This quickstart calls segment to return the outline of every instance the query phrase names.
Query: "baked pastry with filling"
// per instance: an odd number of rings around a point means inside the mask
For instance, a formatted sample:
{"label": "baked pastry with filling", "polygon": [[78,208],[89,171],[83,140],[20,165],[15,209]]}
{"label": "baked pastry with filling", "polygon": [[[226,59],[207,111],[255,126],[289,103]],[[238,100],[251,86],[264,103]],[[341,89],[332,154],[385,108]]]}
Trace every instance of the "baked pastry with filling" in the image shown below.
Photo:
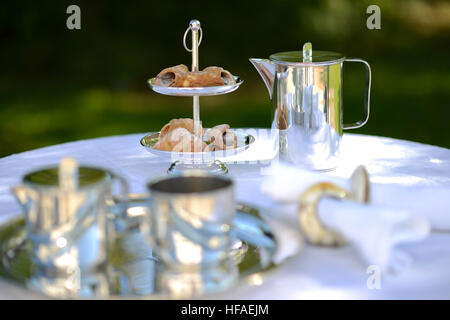
{"label": "baked pastry with filling", "polygon": [[[164,125],[160,132],[159,139],[163,138],[165,135],[178,128],[184,128],[190,132],[190,133],[194,134],[194,124],[193,119],[185,118],[182,118],[178,119],[172,119],[168,124]],[[204,134],[204,130],[201,124],[200,125],[200,132],[202,136]]]}
{"label": "baked pastry with filling", "polygon": [[234,76],[228,71],[220,67],[213,66],[203,69],[205,70],[193,72],[188,70],[187,66],[182,64],[176,66],[170,67],[163,70],[156,76],[155,83],[160,86],[171,87],[204,87],[228,85],[232,85],[236,83]]}
{"label": "baked pastry with filling", "polygon": [[206,132],[205,136],[208,142],[223,150],[226,149],[232,149],[237,147],[237,137],[235,133],[231,130],[229,124],[221,124],[223,125],[218,125],[210,129]]}
{"label": "baked pastry with filling", "polygon": [[189,72],[189,70],[187,66],[183,64],[182,64],[175,66],[164,69],[156,76],[155,83],[156,84],[160,86],[169,87],[175,87],[179,86],[180,80],[183,75]]}

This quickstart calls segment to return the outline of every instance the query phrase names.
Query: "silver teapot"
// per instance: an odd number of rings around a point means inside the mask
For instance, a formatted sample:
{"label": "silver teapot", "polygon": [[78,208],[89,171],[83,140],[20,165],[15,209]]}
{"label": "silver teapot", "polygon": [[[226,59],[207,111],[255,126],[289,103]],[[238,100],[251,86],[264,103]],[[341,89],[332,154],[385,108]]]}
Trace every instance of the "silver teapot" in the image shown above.
{"label": "silver teapot", "polygon": [[[282,52],[271,55],[269,59],[249,59],[264,80],[273,104],[273,116],[272,129],[279,130],[279,149],[281,158],[308,169],[317,170],[333,170],[338,164],[343,129],[353,129],[362,127],[368,121],[370,108],[371,68],[366,61],[359,59],[349,59],[339,53],[323,51],[313,51],[311,43],[306,43],[303,47],[303,51],[296,51]],[[343,88],[343,62],[362,62],[366,67],[367,73],[365,95],[365,112],[361,121],[349,124],[343,124],[342,104]]]}

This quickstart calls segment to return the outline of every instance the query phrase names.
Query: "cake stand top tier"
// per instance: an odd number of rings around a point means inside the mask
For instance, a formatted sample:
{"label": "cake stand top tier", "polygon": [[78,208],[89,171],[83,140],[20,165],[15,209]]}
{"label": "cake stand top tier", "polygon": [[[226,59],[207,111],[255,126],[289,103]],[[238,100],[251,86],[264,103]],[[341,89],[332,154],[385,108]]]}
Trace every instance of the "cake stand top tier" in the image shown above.
{"label": "cake stand top tier", "polygon": [[[229,85],[198,87],[176,87],[160,86],[155,83],[156,78],[152,78],[147,81],[152,90],[160,94],[175,96],[212,96],[230,93],[238,89],[243,82],[238,76],[234,76],[236,83]],[[201,43],[203,35],[199,20],[191,20],[183,38],[183,45],[187,52],[192,52],[192,66],[191,71],[195,72],[199,71],[198,54],[198,49]],[[190,50],[185,42],[189,31],[192,31],[192,46]]]}

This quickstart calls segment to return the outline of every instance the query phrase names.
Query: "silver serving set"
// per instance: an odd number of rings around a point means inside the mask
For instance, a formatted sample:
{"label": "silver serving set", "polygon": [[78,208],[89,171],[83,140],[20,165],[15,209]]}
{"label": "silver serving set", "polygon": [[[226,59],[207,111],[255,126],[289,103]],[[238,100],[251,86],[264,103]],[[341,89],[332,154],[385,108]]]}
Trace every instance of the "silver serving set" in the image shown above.
{"label": "silver serving set", "polygon": [[[168,173],[176,174],[188,170],[202,170],[217,174],[225,174],[229,172],[226,166],[219,158],[224,158],[235,155],[248,149],[256,139],[251,135],[237,132],[238,143],[237,148],[212,152],[177,152],[163,151],[153,148],[151,141],[155,141],[159,133],[152,133],[142,138],[140,143],[150,152],[158,156],[172,160],[172,165],[168,168]],[[238,89],[243,82],[239,77],[235,76],[236,83],[232,85],[227,85],[207,87],[169,87],[159,86],[155,84],[155,78],[148,79],[148,83],[152,90],[160,94],[175,96],[193,96],[193,112],[194,134],[201,137],[200,128],[200,96],[213,96],[231,93]],[[191,71],[195,72],[199,71],[199,49],[203,36],[201,25],[198,20],[191,20],[183,38],[183,43],[184,47],[187,51],[192,53],[192,62]],[[186,42],[189,31],[191,31],[192,43],[191,49],[189,49]]]}
{"label": "silver serving set", "polygon": [[25,215],[0,227],[0,288],[4,281],[18,287],[26,297],[31,291],[37,297],[76,298],[186,298],[219,292],[243,284],[251,284],[255,276],[264,280],[266,272],[276,265],[273,258],[279,247],[270,223],[273,216],[270,212],[235,202],[233,181],[218,175],[206,174],[200,171],[190,171],[181,175],[165,176],[148,183],[148,194],[128,194],[128,182],[113,173],[99,168],[79,166],[73,158],[63,158],[58,167],[44,168],[25,175],[21,185],[12,188],[23,208]]}
{"label": "silver serving set", "polygon": [[[80,165],[72,158],[63,158],[58,165],[38,169],[24,175],[21,185],[11,188],[23,208],[24,215],[0,227],[0,284],[13,287],[25,297],[76,298],[188,298],[209,295],[241,285],[262,284],[272,269],[287,259],[274,259],[280,247],[271,221],[278,220],[270,211],[235,202],[234,185],[232,180],[223,176],[229,169],[216,159],[224,154],[199,152],[184,153],[181,160],[173,158],[173,153],[154,149],[153,144],[160,134],[156,132],[141,138],[141,145],[153,154],[174,160],[168,171],[172,174],[148,182],[146,194],[130,194],[127,180],[108,170]],[[361,59],[348,59],[337,53],[312,50],[311,43],[306,43],[301,51],[284,52],[271,55],[269,59],[250,59],[262,77],[268,89],[274,108],[272,130],[279,131],[279,153],[282,158],[312,170],[330,170],[337,166],[343,129],[361,128],[368,120],[371,76],[369,64]],[[342,71],[344,61],[362,62],[367,68],[365,114],[362,121],[347,125],[342,124]],[[314,206],[321,197],[329,195],[352,198],[351,194],[318,186],[304,196],[309,206],[301,208],[299,222],[309,239],[317,243],[330,237],[327,230],[318,222]],[[243,81],[236,76],[236,84],[215,87],[195,88],[177,88],[156,86],[153,78],[149,80],[150,87],[158,94],[193,97],[194,133],[200,135],[199,97],[225,94],[237,90]],[[198,48],[203,38],[199,20],[192,20],[184,35],[183,43],[187,51],[192,52],[192,71],[198,71]],[[355,175],[355,181],[364,181],[354,186],[353,194],[368,194],[368,174],[361,168]],[[238,145],[233,154],[242,152],[250,148],[257,138],[247,134],[238,134]],[[188,31],[192,32],[192,50],[185,45]],[[286,222],[282,228],[292,228]],[[354,196],[361,201],[369,199]]]}

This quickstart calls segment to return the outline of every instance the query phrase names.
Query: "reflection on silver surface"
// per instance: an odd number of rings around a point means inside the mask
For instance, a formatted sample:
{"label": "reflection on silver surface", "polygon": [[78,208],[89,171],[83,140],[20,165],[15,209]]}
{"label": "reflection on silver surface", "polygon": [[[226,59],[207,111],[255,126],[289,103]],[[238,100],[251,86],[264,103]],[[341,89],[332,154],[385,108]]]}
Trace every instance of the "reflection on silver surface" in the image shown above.
{"label": "reflection on silver surface", "polygon": [[121,182],[122,192],[126,192],[127,186],[125,181],[102,169],[83,167],[78,168],[75,160],[71,158],[63,158],[59,167],[47,168],[29,173],[23,179],[22,185],[12,188],[23,207],[25,214],[26,227],[31,253],[30,258],[33,265],[32,278],[30,282],[32,286],[45,287],[47,293],[51,294],[56,293],[62,296],[72,297],[78,295],[80,291],[87,291],[86,296],[108,294],[103,277],[95,274],[103,272],[107,259],[110,241],[114,235],[113,226],[107,216],[108,212],[107,199],[111,197],[113,184],[117,177]]}
{"label": "reflection on silver surface", "polygon": [[159,280],[160,290],[168,290],[172,295],[185,296],[202,294],[210,288],[228,288],[238,280],[237,266],[232,262],[229,253],[231,245],[230,231],[235,211],[233,182],[229,179],[197,172],[185,175],[166,178],[150,183],[148,187],[152,195],[151,214],[143,219],[143,229],[156,254],[161,260],[164,265]]}
{"label": "reflection on silver surface", "polygon": [[[310,43],[305,46],[307,52],[285,52],[272,55],[269,59],[249,59],[258,71],[267,87],[273,103],[273,117],[272,128],[280,129],[280,154],[282,158],[309,169],[320,170],[329,170],[337,166],[343,129],[359,128],[367,122],[369,114],[369,109],[371,77],[370,68],[366,61],[358,59],[347,59],[339,54],[331,52],[312,51]],[[342,74],[344,61],[357,62],[363,63],[367,69],[365,113],[362,121],[344,126],[342,119]]]}
{"label": "reflection on silver surface", "polygon": [[29,279],[28,287],[43,292],[45,295],[53,297],[72,298],[77,298],[81,296],[86,298],[107,297],[110,293],[110,289],[109,280],[107,272],[90,272],[85,274],[81,277],[78,273],[77,269],[74,269],[65,276],[50,277],[45,275],[35,274]]}
{"label": "reflection on silver surface", "polygon": [[[159,259],[154,257],[152,248],[147,244],[139,228],[139,220],[144,217],[138,213],[150,214],[149,207],[151,199],[144,195],[132,195],[126,207],[126,216],[132,220],[110,214],[116,228],[106,263],[103,267],[91,272],[85,272],[80,279],[73,272],[66,276],[50,277],[38,273],[31,259],[31,243],[27,235],[23,218],[11,222],[0,228],[0,279],[12,281],[18,291],[22,290],[24,296],[29,296],[31,289],[48,297],[67,298],[126,298],[130,297],[161,298],[189,297],[223,290],[242,283],[249,283],[253,285],[259,285],[263,283],[268,270],[275,266],[272,257],[278,247],[271,229],[262,219],[258,209],[247,206],[239,205],[231,226],[231,238],[228,264],[224,264],[202,275],[197,272],[176,273],[176,269],[166,269]],[[79,290],[72,290],[75,286]],[[236,284],[236,276],[239,280]]]}

